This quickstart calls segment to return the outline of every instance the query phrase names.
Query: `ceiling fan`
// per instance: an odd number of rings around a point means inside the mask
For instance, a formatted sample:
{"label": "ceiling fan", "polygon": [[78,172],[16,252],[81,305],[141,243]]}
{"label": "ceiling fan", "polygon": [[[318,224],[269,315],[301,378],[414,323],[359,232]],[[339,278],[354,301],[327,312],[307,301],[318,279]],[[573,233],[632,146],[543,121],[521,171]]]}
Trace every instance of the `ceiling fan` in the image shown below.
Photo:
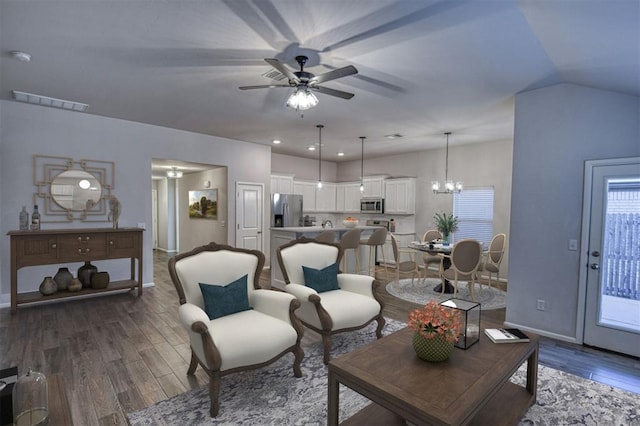
{"label": "ceiling fan", "polygon": [[[310,90],[329,95],[347,99],[353,98],[354,94],[343,91],[320,86],[319,84],[358,73],[358,70],[352,65],[337,69],[318,75],[304,71],[304,66],[308,60],[307,56],[300,55],[295,58],[300,67],[300,71],[292,72],[281,62],[277,59],[273,58],[265,58],[265,61],[278,71],[288,78],[288,84],[273,84],[267,85],[245,86],[238,87],[240,90],[261,89],[265,88],[286,87],[293,87],[297,88],[295,94],[299,93],[311,95],[315,98],[309,91]],[[314,106],[317,100],[310,106]]]}

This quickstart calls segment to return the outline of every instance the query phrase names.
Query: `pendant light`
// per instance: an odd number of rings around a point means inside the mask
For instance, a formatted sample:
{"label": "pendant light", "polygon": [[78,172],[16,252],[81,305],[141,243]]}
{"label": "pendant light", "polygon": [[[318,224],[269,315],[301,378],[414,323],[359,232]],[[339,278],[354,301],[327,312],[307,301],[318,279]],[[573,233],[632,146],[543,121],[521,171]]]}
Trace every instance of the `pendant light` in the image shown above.
{"label": "pendant light", "polygon": [[364,193],[364,182],[363,178],[364,174],[363,172],[364,156],[364,139],[366,139],[366,137],[362,136],[360,137],[361,141],[361,184],[359,189],[361,193]]}
{"label": "pendant light", "polygon": [[318,180],[317,187],[318,189],[322,189],[321,169],[322,153],[322,137],[321,137],[323,125],[320,124],[316,126],[318,128],[319,132],[319,150],[318,171]]}
{"label": "pendant light", "polygon": [[441,186],[439,181],[432,181],[432,189],[434,194],[444,194],[459,193],[463,188],[462,182],[458,181],[454,183],[454,180],[449,180],[448,175],[448,169],[449,147],[449,137],[451,134],[451,132],[445,132],[444,134],[446,137],[446,152],[445,173],[444,190],[440,190]]}

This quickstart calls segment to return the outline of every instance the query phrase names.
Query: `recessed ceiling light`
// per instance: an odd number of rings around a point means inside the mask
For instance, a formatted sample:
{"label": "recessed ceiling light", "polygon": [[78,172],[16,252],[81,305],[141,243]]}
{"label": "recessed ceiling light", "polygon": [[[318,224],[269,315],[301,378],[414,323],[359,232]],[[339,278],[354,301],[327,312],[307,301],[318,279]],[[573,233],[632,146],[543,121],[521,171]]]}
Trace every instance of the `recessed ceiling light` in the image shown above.
{"label": "recessed ceiling light", "polygon": [[83,112],[90,106],[87,104],[54,98],[23,92],[12,90],[12,96],[17,101],[29,103],[37,105],[53,107]]}
{"label": "recessed ceiling light", "polygon": [[282,141],[276,139],[271,142],[274,144],[280,144],[281,142]]}
{"label": "recessed ceiling light", "polygon": [[310,151],[314,151],[316,149],[314,145],[312,145],[308,147],[309,152]]}
{"label": "recessed ceiling light", "polygon": [[32,56],[28,53],[20,51],[11,51],[10,53],[11,57],[17,60],[24,62],[30,62]]}
{"label": "recessed ceiling light", "polygon": [[340,157],[345,155],[344,152],[339,152],[338,151],[337,156],[341,156]]}
{"label": "recessed ceiling light", "polygon": [[392,139],[402,138],[403,136],[402,134],[396,133],[394,134],[389,134],[384,136],[385,138]]}

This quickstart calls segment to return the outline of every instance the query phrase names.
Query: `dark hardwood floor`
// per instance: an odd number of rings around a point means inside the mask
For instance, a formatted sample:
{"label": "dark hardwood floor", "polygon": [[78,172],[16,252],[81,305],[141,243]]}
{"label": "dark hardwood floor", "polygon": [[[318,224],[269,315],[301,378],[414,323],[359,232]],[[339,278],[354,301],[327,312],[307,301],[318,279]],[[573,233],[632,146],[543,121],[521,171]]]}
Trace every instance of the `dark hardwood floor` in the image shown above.
{"label": "dark hardwood floor", "polygon": [[[116,294],[79,300],[20,307],[16,315],[11,315],[8,308],[0,310],[0,368],[17,366],[21,375],[30,367],[45,374],[49,383],[49,401],[52,425],[113,425],[126,424],[126,413],[140,409],[167,398],[209,383],[200,367],[192,378],[186,376],[190,354],[188,339],[177,318],[178,297],[167,272],[168,254],[159,252],[154,254],[154,287],[145,289],[140,299],[131,293]],[[541,364],[628,390],[640,394],[640,360],[542,337],[539,360]],[[386,294],[385,316],[406,322],[408,312],[418,306]],[[505,313],[504,309],[483,312],[483,317],[503,322]],[[263,273],[264,283],[268,283],[268,273]],[[385,279],[379,268],[378,279]]]}

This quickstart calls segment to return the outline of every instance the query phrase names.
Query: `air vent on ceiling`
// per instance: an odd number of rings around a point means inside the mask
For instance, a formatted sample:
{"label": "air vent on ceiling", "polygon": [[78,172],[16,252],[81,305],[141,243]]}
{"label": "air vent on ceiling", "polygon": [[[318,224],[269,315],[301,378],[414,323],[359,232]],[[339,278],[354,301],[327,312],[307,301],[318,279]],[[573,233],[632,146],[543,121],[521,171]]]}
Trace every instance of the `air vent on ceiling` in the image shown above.
{"label": "air vent on ceiling", "polygon": [[82,112],[86,111],[89,106],[88,104],[65,100],[34,94],[13,90],[12,91],[12,97],[17,101],[29,103],[44,106],[59,108]]}
{"label": "air vent on ceiling", "polygon": [[286,76],[278,71],[274,69],[272,69],[261,75],[263,76],[277,81],[281,81],[287,78],[286,77]]}

